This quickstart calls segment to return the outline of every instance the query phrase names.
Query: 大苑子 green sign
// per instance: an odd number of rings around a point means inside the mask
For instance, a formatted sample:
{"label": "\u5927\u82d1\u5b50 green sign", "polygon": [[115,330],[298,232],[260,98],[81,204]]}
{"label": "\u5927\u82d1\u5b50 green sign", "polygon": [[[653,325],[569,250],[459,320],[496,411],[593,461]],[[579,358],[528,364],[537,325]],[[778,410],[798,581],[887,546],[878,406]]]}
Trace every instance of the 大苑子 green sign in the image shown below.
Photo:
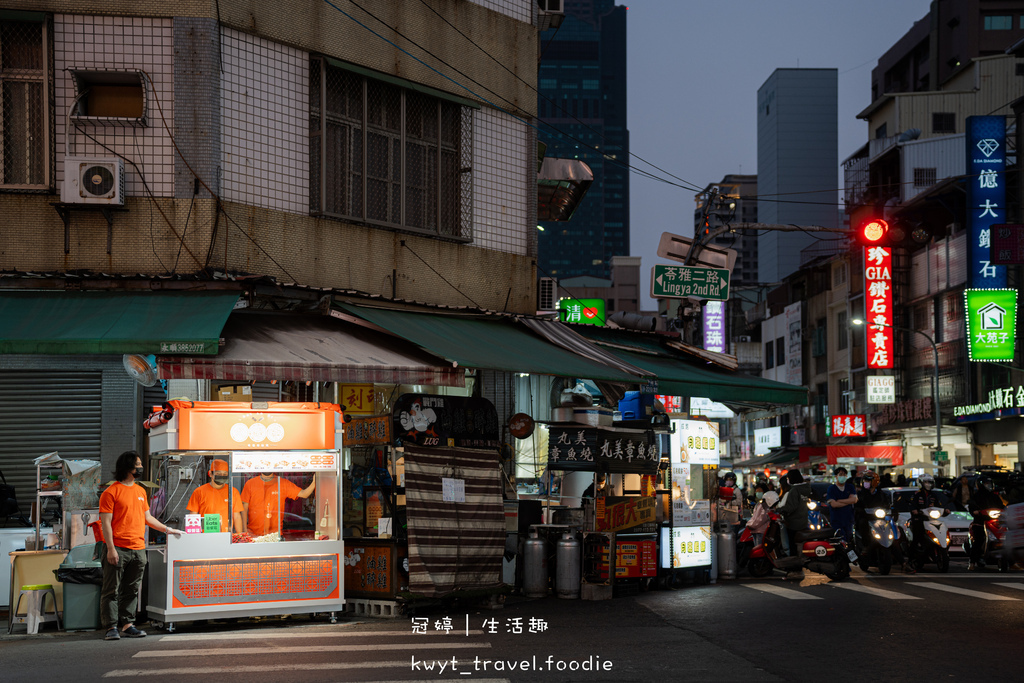
{"label": "\u5927\u82d1\u5b50 green sign", "polygon": [[604,299],[561,299],[558,304],[561,321],[566,322],[604,326],[606,320],[605,316],[606,310]]}
{"label": "\u5927\u82d1\u5b50 green sign", "polygon": [[1012,289],[965,289],[965,296],[969,359],[973,361],[1012,361],[1014,357],[1016,328],[1017,291]]}

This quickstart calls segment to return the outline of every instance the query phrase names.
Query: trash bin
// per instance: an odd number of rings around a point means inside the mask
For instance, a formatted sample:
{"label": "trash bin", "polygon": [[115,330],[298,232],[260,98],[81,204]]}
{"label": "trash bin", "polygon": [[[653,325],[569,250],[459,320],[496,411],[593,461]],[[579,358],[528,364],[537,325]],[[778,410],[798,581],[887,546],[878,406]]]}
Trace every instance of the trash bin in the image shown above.
{"label": "trash bin", "polygon": [[102,571],[99,553],[102,552],[102,544],[95,543],[77,546],[71,550],[54,574],[63,584],[63,624],[66,631],[99,629],[100,625],[99,605],[102,581]]}

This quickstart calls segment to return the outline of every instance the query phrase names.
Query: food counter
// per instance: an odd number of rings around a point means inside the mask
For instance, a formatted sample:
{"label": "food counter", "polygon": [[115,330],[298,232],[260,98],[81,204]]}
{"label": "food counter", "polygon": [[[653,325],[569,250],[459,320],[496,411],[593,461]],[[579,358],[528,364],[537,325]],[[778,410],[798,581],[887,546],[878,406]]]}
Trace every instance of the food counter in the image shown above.
{"label": "food counter", "polygon": [[151,467],[156,471],[161,488],[150,503],[153,516],[187,533],[167,536],[166,545],[150,546],[147,611],[151,619],[173,631],[175,621],[301,613],[329,613],[333,622],[344,606],[343,566],[346,547],[341,535],[341,414],[338,405],[318,403],[247,403],[171,401],[163,410],[172,414],[166,423],[151,427]]}

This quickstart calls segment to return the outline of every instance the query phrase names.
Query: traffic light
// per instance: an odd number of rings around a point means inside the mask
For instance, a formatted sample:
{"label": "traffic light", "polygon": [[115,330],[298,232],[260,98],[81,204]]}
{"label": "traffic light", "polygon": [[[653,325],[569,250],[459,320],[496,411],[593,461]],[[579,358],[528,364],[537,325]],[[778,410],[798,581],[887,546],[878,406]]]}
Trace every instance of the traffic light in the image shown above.
{"label": "traffic light", "polygon": [[898,247],[913,249],[928,243],[933,239],[940,239],[946,235],[946,225],[934,226],[927,223],[911,221],[901,219],[886,220],[873,215],[860,220],[855,229],[855,242],[860,246],[875,246]]}

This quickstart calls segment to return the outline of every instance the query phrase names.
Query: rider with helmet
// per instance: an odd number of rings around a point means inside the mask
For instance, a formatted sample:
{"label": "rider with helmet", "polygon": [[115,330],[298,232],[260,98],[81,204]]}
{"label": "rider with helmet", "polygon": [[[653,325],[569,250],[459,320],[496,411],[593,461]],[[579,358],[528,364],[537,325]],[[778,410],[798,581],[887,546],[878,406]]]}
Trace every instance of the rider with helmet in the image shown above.
{"label": "rider with helmet", "polygon": [[926,516],[924,511],[931,507],[941,507],[937,494],[933,491],[934,485],[934,477],[926,473],[919,478],[921,488],[911,497],[911,530],[913,538],[910,551],[920,548],[925,537],[924,521]]}
{"label": "rider with helmet", "polygon": [[986,524],[989,518],[987,511],[992,510],[1002,510],[1005,506],[1002,499],[994,490],[994,486],[990,477],[984,475],[978,480],[975,493],[968,500],[968,511],[974,516],[970,528],[971,540],[969,561],[969,570],[981,569],[985,567],[984,554],[986,545],[984,541],[987,533]]}

